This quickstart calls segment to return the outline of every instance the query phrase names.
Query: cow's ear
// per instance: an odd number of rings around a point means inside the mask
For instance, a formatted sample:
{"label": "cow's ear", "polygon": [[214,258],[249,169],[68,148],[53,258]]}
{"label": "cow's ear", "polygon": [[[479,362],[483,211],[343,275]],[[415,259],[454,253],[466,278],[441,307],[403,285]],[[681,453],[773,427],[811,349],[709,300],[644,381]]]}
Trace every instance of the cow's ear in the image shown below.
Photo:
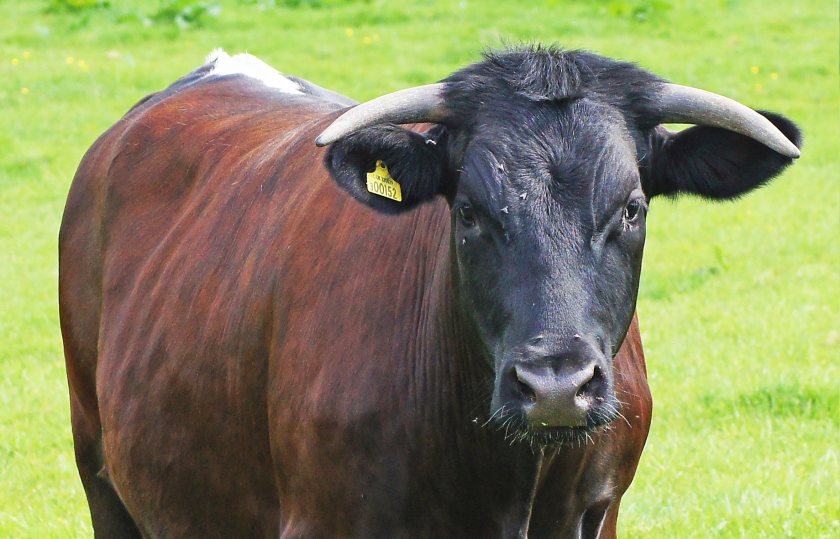
{"label": "cow's ear", "polygon": [[[392,125],[382,125],[362,129],[332,144],[326,156],[326,165],[337,184],[363,203],[377,210],[387,213],[398,213],[412,208],[422,202],[429,201],[442,192],[444,173],[444,144],[440,143],[441,130],[437,129],[425,135]],[[375,174],[369,181],[368,174]],[[391,185],[388,179],[396,183]]]}
{"label": "cow's ear", "polygon": [[[674,133],[660,126],[651,131],[650,146],[650,155],[645,159],[642,177],[643,189],[648,197],[660,195],[695,194],[712,199],[732,199],[762,185],[777,175],[793,161],[758,142],[740,134],[714,127],[696,126]],[[801,133],[795,124],[783,116],[772,113],[759,111],[773,123],[782,133],[799,148],[802,140]]]}

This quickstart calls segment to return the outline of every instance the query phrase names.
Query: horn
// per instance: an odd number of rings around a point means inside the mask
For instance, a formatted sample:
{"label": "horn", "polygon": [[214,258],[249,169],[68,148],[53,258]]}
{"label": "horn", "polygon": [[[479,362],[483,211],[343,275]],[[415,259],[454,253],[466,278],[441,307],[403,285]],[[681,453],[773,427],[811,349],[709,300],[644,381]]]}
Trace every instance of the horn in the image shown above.
{"label": "horn", "polygon": [[766,118],[752,109],[732,99],[700,89],[668,83],[660,83],[654,95],[654,113],[658,115],[661,123],[686,123],[723,128],[751,138],[789,158],[799,158],[800,151],[781,131]]}
{"label": "horn", "polygon": [[358,105],[345,112],[320,134],[316,140],[316,146],[325,146],[363,128],[384,123],[402,124],[411,123],[443,123],[447,118],[443,97],[444,83],[437,83],[400,90]]}

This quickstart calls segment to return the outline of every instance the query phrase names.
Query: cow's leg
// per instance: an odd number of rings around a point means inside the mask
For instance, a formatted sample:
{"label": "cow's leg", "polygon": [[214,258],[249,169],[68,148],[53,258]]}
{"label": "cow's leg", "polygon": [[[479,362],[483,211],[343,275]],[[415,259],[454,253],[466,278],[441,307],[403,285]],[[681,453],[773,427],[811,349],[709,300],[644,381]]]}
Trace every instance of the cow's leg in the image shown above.
{"label": "cow's leg", "polygon": [[613,539],[617,538],[617,522],[620,502],[620,498],[611,504],[605,515],[598,539]]}
{"label": "cow's leg", "polygon": [[95,537],[110,538],[139,538],[141,535],[110,482],[103,467],[101,433],[98,421],[92,421],[84,412],[71,388],[71,415],[76,461],[89,506]]}

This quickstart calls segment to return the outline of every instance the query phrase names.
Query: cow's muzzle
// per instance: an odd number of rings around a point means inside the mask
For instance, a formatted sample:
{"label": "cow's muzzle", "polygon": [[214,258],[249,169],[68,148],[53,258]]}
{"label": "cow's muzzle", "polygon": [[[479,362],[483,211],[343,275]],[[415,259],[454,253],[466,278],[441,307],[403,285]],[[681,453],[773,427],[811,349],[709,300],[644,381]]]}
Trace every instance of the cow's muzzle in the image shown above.
{"label": "cow's muzzle", "polygon": [[617,402],[614,392],[612,376],[612,360],[581,337],[576,336],[564,347],[552,347],[527,345],[512,354],[501,366],[491,406],[494,410],[505,409],[506,415],[515,414],[520,415],[522,427],[532,432],[562,428],[578,428],[591,429],[612,421],[617,415]]}

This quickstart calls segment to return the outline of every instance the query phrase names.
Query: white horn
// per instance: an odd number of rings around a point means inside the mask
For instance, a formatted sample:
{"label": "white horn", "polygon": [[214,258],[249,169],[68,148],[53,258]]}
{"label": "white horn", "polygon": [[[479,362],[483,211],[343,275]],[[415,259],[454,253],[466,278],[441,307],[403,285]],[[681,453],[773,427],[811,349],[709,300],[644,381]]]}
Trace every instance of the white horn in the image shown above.
{"label": "white horn", "polygon": [[783,133],[766,118],[752,109],[732,99],[700,89],[668,83],[661,83],[655,92],[654,111],[661,119],[661,123],[686,123],[723,128],[751,138],[789,158],[798,158],[801,152]]}
{"label": "white horn", "polygon": [[443,98],[444,83],[437,83],[396,91],[358,105],[350,109],[340,116],[316,138],[316,146],[327,145],[365,127],[387,123],[399,124],[414,123],[441,123],[447,119]]}

